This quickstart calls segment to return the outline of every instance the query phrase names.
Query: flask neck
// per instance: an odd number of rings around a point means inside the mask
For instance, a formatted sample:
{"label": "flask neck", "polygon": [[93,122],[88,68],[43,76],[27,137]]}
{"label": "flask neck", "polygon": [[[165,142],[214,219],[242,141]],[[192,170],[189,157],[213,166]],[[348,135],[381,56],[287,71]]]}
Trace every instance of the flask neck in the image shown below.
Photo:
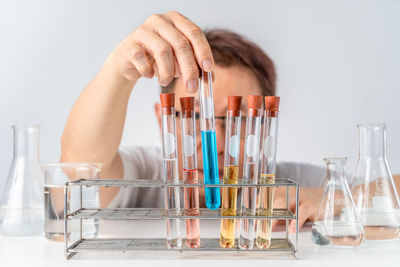
{"label": "flask neck", "polygon": [[14,142],[14,158],[22,157],[27,158],[35,159],[39,160],[39,125],[25,125],[21,126],[17,125],[13,126]]}
{"label": "flask neck", "polygon": [[358,125],[359,133],[359,158],[368,158],[372,157],[379,158],[386,158],[386,126],[383,124],[378,124],[374,125],[372,124],[370,125]]}
{"label": "flask neck", "polygon": [[327,178],[329,182],[340,181],[344,180],[346,175],[345,166],[347,159],[348,158],[327,158],[325,159],[324,159],[327,165]]}

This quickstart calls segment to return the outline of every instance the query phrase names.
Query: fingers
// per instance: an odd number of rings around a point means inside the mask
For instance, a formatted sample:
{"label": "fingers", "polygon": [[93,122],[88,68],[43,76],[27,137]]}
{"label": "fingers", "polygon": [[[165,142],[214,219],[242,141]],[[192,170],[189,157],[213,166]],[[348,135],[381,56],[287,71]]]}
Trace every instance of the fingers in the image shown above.
{"label": "fingers", "polygon": [[211,71],[213,67],[214,63],[211,50],[207,40],[204,34],[198,26],[182,15],[177,12],[169,12],[162,15],[157,14],[149,17],[143,25],[133,32],[123,46],[128,48],[128,63],[121,64],[126,72],[136,69],[140,75],[149,78],[157,75],[161,86],[166,86],[171,82],[173,78],[181,75],[189,92],[194,92],[198,89],[199,66],[205,71]]}
{"label": "fingers", "polygon": [[156,67],[158,74],[159,83],[163,86],[167,86],[171,82],[175,75],[174,54],[172,49],[169,43],[156,34],[151,32],[145,31],[138,31],[136,35],[136,39],[140,46],[145,47],[147,51],[155,61]]}
{"label": "fingers", "polygon": [[[177,78],[182,76],[182,73],[181,73],[179,65],[175,57],[174,58],[174,65],[175,69],[174,74],[175,72],[174,78]],[[150,56],[150,60],[152,67],[153,65],[154,71],[154,75],[158,77],[158,69],[156,64],[155,63],[154,59],[151,57]]]}
{"label": "fingers", "polygon": [[154,74],[152,63],[150,61],[147,55],[146,56],[146,51],[140,46],[134,43],[133,43],[128,52],[129,54],[128,58],[132,65],[134,66],[141,76],[143,76],[147,78],[152,78]]}
{"label": "fingers", "polygon": [[[296,216],[298,216],[298,221],[299,225],[298,226],[300,230],[302,227],[308,219],[309,219],[313,212],[311,206],[305,203],[300,203],[299,205],[299,209],[300,210],[296,211]],[[296,229],[296,220],[292,220],[289,225],[289,231],[292,233],[294,233]]]}
{"label": "fingers", "polygon": [[197,61],[202,69],[207,72],[211,71],[214,64],[211,49],[205,36],[200,27],[196,25],[186,17],[175,11],[165,14],[172,22],[174,26],[188,38],[193,48]]}
{"label": "fingers", "polygon": [[[280,190],[277,188],[275,188],[274,191],[274,198],[273,205],[274,209],[277,209],[286,208],[286,200],[283,196],[281,190]],[[272,220],[271,225],[272,230],[274,230],[277,225],[278,225],[279,221],[280,220]]]}
{"label": "fingers", "polygon": [[[286,209],[286,193],[285,188],[274,188],[274,196],[273,205],[274,209]],[[273,231],[281,221],[282,220],[272,220],[271,225]]]}
{"label": "fingers", "polygon": [[174,59],[175,71],[175,78],[179,77],[183,74],[182,73],[180,69],[179,65],[176,60],[176,58]]}
{"label": "fingers", "polygon": [[[289,201],[288,206],[286,200],[286,188],[277,188],[274,192],[274,204],[273,202],[274,209],[284,208],[288,207],[292,212],[293,210],[298,218],[299,228],[300,230],[306,222],[315,218],[316,212],[318,207],[316,203],[320,203],[318,201],[322,193],[322,189],[311,189],[301,188],[300,201],[298,210],[295,211],[296,206],[296,192],[294,188],[289,189]],[[289,232],[294,233],[296,229],[296,220],[291,220],[289,224]],[[272,220],[272,230],[279,222],[278,220]]]}
{"label": "fingers", "polygon": [[275,228],[278,224],[279,222],[279,220],[271,220],[271,228],[273,232]]}
{"label": "fingers", "polygon": [[[295,212],[296,206],[295,195],[295,191],[289,189],[289,202],[287,205],[286,192],[287,188],[275,188],[274,195],[274,203],[273,205],[275,209],[285,209],[288,207],[291,211]],[[272,229],[278,225],[279,221],[280,220],[273,220],[272,223]],[[295,219],[289,223],[289,231],[291,231],[291,226],[295,226]],[[293,222],[294,221],[294,224],[292,224]]]}
{"label": "fingers", "polygon": [[163,24],[157,29],[159,34],[163,38],[172,46],[176,60],[177,60],[179,67],[182,72],[182,76],[186,87],[190,92],[196,92],[198,85],[198,79],[199,75],[197,62],[194,56],[192,46],[189,40],[178,30],[170,24]]}
{"label": "fingers", "polygon": [[[299,199],[300,197],[299,210],[295,213],[298,217],[299,225],[299,230],[303,226],[305,222],[314,220],[318,209],[318,204],[321,198],[324,189],[322,187],[316,188],[311,188],[301,187],[300,192]],[[295,232],[296,223],[294,219],[290,224],[289,229],[291,232]]]}

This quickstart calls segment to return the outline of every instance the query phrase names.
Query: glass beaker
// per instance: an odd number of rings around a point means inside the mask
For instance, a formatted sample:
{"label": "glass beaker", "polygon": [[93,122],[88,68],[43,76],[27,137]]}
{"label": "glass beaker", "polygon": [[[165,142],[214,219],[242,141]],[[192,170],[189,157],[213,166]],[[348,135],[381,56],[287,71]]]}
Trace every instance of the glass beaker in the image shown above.
{"label": "glass beaker", "polygon": [[396,191],[391,173],[387,162],[386,153],[386,124],[365,124],[363,125],[358,125],[359,137],[359,158],[353,178],[351,187],[355,204],[364,227],[366,238],[368,240],[377,240],[396,239],[400,238],[400,211],[399,198]]}
{"label": "glass beaker", "polygon": [[345,166],[347,158],[326,158],[325,161],[327,165],[327,180],[316,217],[312,227],[312,240],[316,245],[345,246],[359,246],[362,242],[364,238],[364,234],[363,227],[357,213],[347,182],[345,175]]}
{"label": "glass beaker", "polygon": [[42,177],[40,169],[39,156],[39,125],[12,125],[14,140],[14,154],[11,166],[3,192],[1,196],[0,207],[0,219],[1,231],[3,235],[18,235],[22,236],[35,235],[41,235],[43,232],[43,204]]}
{"label": "glass beaker", "polygon": [[[44,176],[44,198],[45,216],[44,227],[45,237],[54,241],[64,241],[64,186],[66,182],[81,179],[98,179],[101,167],[100,163],[50,163],[42,165]],[[98,187],[82,187],[82,207],[87,209],[100,207],[99,192]],[[82,221],[82,227],[83,237],[96,237],[98,233],[98,220],[92,219]],[[71,187],[69,191],[69,211],[74,211],[80,208],[80,196],[79,187]],[[71,229],[71,227],[80,227],[74,222],[70,222],[68,232],[78,233],[78,229]]]}

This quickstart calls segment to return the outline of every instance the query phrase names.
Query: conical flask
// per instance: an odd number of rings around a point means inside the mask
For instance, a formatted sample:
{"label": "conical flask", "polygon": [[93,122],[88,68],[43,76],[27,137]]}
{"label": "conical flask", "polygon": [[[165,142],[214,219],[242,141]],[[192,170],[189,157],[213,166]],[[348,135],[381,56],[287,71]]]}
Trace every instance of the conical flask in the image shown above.
{"label": "conical flask", "polygon": [[364,125],[358,125],[359,137],[359,158],[353,178],[351,186],[353,196],[361,221],[363,224],[367,240],[379,240],[396,239],[400,238],[400,210],[399,199],[387,161],[386,154],[386,125],[382,124],[366,124]]}
{"label": "conical flask", "polygon": [[14,135],[14,155],[7,180],[0,201],[0,215],[1,231],[3,235],[18,235],[22,236],[35,235],[41,235],[43,232],[43,223],[44,205],[43,196],[42,175],[39,162],[39,125],[17,125],[12,127]]}
{"label": "conical flask", "polygon": [[319,245],[342,246],[359,246],[362,242],[364,238],[364,234],[363,227],[357,213],[345,175],[345,170],[346,158],[326,158],[325,161],[327,165],[327,180],[318,211],[312,229],[312,239],[315,244]]}

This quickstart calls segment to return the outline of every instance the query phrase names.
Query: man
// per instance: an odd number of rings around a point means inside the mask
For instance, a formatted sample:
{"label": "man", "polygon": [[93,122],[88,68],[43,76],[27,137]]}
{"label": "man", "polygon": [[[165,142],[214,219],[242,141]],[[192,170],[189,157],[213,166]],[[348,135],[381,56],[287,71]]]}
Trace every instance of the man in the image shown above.
{"label": "man", "polygon": [[[126,179],[162,179],[161,149],[136,147],[119,148],[129,96],[137,81],[142,77],[149,78],[157,76],[163,92],[174,92],[176,96],[176,107],[179,112],[179,96],[197,96],[199,67],[205,71],[213,71],[214,77],[216,128],[220,173],[222,177],[224,137],[224,119],[227,105],[226,95],[241,95],[245,97],[250,94],[265,95],[274,95],[276,80],[274,65],[267,55],[255,44],[232,32],[220,30],[209,31],[204,34],[199,27],[178,12],[169,12],[161,15],[152,15],[143,24],[124,39],[106,60],[100,71],[81,94],[70,114],[62,139],[62,161],[86,161],[103,163],[102,177],[122,177]],[[277,176],[289,178],[297,181],[302,185],[300,193],[299,220],[300,227],[308,220],[313,220],[317,210],[322,191],[321,185],[324,179],[324,169],[310,165],[290,163],[277,163]],[[123,189],[112,188],[101,191],[101,205],[115,207],[127,206],[163,206],[163,194],[155,189]],[[276,190],[274,203],[275,207],[286,206],[284,190]],[[198,137],[197,148],[199,163],[199,179],[203,178],[202,167],[201,144]],[[294,191],[290,191],[290,208],[294,210],[295,204]],[[154,106],[160,124],[160,104]],[[295,225],[292,221],[289,229],[293,231]],[[180,135],[180,124],[178,119],[177,131]],[[180,146],[180,136],[178,136],[178,149]],[[244,143],[242,139],[242,151]]]}

